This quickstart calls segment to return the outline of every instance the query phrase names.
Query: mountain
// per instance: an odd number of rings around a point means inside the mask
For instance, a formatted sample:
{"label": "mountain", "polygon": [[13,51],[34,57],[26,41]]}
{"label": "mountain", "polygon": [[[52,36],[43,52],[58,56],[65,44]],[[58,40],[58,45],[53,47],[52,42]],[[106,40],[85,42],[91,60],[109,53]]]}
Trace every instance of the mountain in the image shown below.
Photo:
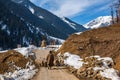
{"label": "mountain", "polygon": [[[33,14],[41,19],[45,20],[45,21],[54,27],[58,29],[63,32],[64,30],[66,34],[67,31],[68,35],[71,34],[71,31],[73,34],[74,30],[80,32],[84,31],[85,30],[87,29],[83,27],[83,26],[76,23],[65,17],[61,18],[59,17],[58,17],[50,12],[42,8],[38,7],[32,3],[28,0],[11,0],[13,1],[24,6],[29,9],[32,13]],[[71,26],[73,26],[77,27],[75,28],[72,27],[72,29],[70,24],[74,24]],[[70,23],[66,23],[66,21],[68,22]],[[64,20],[62,19],[64,18]]]}
{"label": "mountain", "polygon": [[[42,8],[38,7],[32,3],[28,0],[11,0],[13,1],[24,6],[29,9],[32,13],[33,14],[41,19],[45,20],[45,21],[54,27],[58,29],[60,29],[60,31],[64,32],[62,31],[68,32],[68,35],[71,34],[71,31],[73,34],[74,30],[80,32],[81,30],[81,32],[87,29],[85,28],[81,25],[76,23],[65,17],[62,18],[58,17],[50,12]],[[73,26],[75,27],[77,28],[73,28]],[[74,25],[69,25],[72,24]]]}
{"label": "mountain", "polygon": [[101,16],[91,21],[84,25],[85,28],[90,28],[90,29],[102,27],[108,26],[112,24],[111,20],[112,22],[112,20],[111,16]]}
{"label": "mountain", "polygon": [[[32,42],[37,43],[35,44],[39,45],[41,40],[44,39],[50,40],[50,38],[49,36],[57,37],[58,38],[65,39],[71,34],[75,32],[79,32],[75,29],[74,29],[67,23],[60,18],[51,13],[46,10],[39,7],[38,7],[32,3],[28,0],[0,0],[0,48],[5,49],[11,48],[15,48],[17,44],[19,44],[24,45],[22,46],[29,45],[31,41]],[[84,26],[81,25],[75,24],[80,28]],[[71,23],[73,23],[72,21],[67,18]],[[81,30],[82,32],[82,29]]]}

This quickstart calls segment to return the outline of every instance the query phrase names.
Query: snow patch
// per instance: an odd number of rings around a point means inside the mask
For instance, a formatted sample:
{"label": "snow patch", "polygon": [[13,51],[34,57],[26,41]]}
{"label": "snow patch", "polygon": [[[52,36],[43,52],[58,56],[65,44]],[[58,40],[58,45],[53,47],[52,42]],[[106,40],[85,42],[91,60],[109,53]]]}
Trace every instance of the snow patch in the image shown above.
{"label": "snow patch", "polygon": [[39,18],[44,19],[44,17],[43,16],[39,16]]}
{"label": "snow patch", "polygon": [[1,29],[4,30],[7,28],[7,25],[3,25]]}
{"label": "snow patch", "polygon": [[33,31],[31,27],[29,25],[29,29],[32,34],[33,32]]}
{"label": "snow patch", "polygon": [[23,21],[24,21],[24,18],[21,17],[20,19]]}
{"label": "snow patch", "polygon": [[7,31],[8,35],[10,35],[10,31],[8,29]]}
{"label": "snow patch", "polygon": [[120,76],[119,78],[117,72],[116,74],[117,71],[115,69],[111,68],[107,69],[106,69],[100,72],[100,74],[104,77],[109,78],[113,80],[120,80]]}
{"label": "snow patch", "polygon": [[84,62],[80,60],[83,60],[77,55],[73,55],[67,52],[64,54],[64,57],[68,57],[64,60],[64,64],[72,66],[77,69],[79,69],[82,65]]}
{"label": "snow patch", "polygon": [[79,32],[77,33],[73,33],[79,35],[83,32]]}
{"label": "snow patch", "polygon": [[58,42],[60,43],[64,43],[65,40],[58,38],[50,36],[48,36],[52,39],[60,41]]}
{"label": "snow patch", "polygon": [[29,6],[29,9],[32,13],[33,15],[35,11],[34,10],[31,6]]}
{"label": "snow patch", "polygon": [[[3,50],[5,51],[0,51],[0,53],[3,53],[9,51],[7,50]],[[2,49],[1,48],[1,50],[2,50]]]}
{"label": "snow patch", "polygon": [[25,47],[13,49],[19,52],[23,55],[27,57],[30,55],[34,55],[35,54],[31,52],[35,49],[37,48],[33,45],[28,46],[30,47]]}
{"label": "snow patch", "polygon": [[4,75],[0,75],[0,80],[29,80],[30,79],[37,73],[38,69],[37,68],[36,70],[34,65],[31,65],[29,64],[25,66],[28,68],[24,69],[22,69],[18,68],[20,69],[13,72],[14,73],[8,72],[10,73],[5,73]]}
{"label": "snow patch", "polygon": [[24,43],[27,45],[29,45],[29,41],[27,39],[25,35],[22,40],[23,40],[23,44]]}
{"label": "snow patch", "polygon": [[77,25],[68,21],[63,17],[61,19],[69,25],[74,29],[76,30],[75,25]]}
{"label": "snow patch", "polygon": [[[98,67],[93,67],[94,72],[95,71],[98,70],[96,71],[100,70],[101,77],[102,76],[106,78],[108,78],[112,80],[120,80],[120,76],[119,78],[117,70],[114,69],[109,67],[107,64],[107,63],[109,60],[112,64],[113,62],[112,58],[108,57],[102,57],[101,59],[101,57],[97,55],[95,56],[91,56],[89,57],[94,57],[98,59],[96,60],[102,61],[103,65],[104,66]],[[82,59],[77,55],[72,54],[68,52],[67,52],[65,53],[64,54],[64,58],[65,56],[64,63],[65,64],[71,66],[72,66],[77,69],[81,68],[83,64],[87,64],[87,62],[84,62],[83,59]]]}

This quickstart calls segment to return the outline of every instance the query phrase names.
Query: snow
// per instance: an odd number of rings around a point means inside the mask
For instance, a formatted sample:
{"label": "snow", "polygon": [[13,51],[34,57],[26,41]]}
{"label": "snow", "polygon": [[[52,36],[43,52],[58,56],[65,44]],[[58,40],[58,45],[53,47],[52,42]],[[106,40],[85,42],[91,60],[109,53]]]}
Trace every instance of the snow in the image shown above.
{"label": "snow", "polygon": [[24,18],[21,17],[20,19],[23,21],[24,21]]}
{"label": "snow", "polygon": [[58,42],[60,43],[64,43],[65,40],[58,38],[50,36],[48,36],[52,39],[60,41]]}
{"label": "snow", "polygon": [[98,60],[109,61],[113,62],[112,58],[108,57],[101,57],[103,58],[98,58]]}
{"label": "snow", "polygon": [[107,62],[110,61],[113,65],[113,61],[112,58],[108,57],[104,57],[102,58],[98,58],[98,60],[102,60],[103,62],[103,66],[107,68],[108,68]]}
{"label": "snow", "polygon": [[12,0],[13,2],[18,3],[19,3],[19,4],[23,2],[23,0]]}
{"label": "snow", "polygon": [[26,43],[24,44],[29,45],[29,41],[27,40],[26,36],[23,36],[22,41],[23,39],[23,43]]}
{"label": "snow", "polygon": [[76,30],[75,25],[77,25],[68,21],[63,17],[61,19],[69,25],[74,29]]}
{"label": "snow", "polygon": [[4,76],[2,75],[0,75],[0,80],[4,80]]}
{"label": "snow", "polygon": [[120,76],[119,78],[117,71],[115,69],[111,68],[99,67],[95,67],[92,69],[96,70],[100,70],[100,75],[106,78],[110,78],[112,80],[120,80]]}
{"label": "snow", "polygon": [[39,31],[41,35],[45,35],[45,34],[41,28],[36,27],[35,30],[36,28],[36,33],[39,33]]}
{"label": "snow", "polygon": [[35,11],[34,10],[31,6],[29,6],[29,9],[32,13],[33,15]]}
{"label": "snow", "polygon": [[47,47],[54,47],[58,48],[62,46],[63,45],[47,45]]}
{"label": "snow", "polygon": [[39,16],[39,18],[44,19],[44,17],[43,16]]}
{"label": "snow", "polygon": [[37,70],[36,68],[34,71],[34,66],[35,65],[31,66],[27,69],[22,69],[18,71],[16,71],[13,73],[11,74],[13,75],[9,75],[16,80],[26,80],[30,79],[36,74]]}
{"label": "snow", "polygon": [[93,69],[94,71],[99,70],[104,70],[106,68],[104,67],[94,67]]}
{"label": "snow", "polygon": [[33,31],[31,27],[30,26],[28,27],[31,33],[33,33]]}
{"label": "snow", "polygon": [[[114,69],[109,67],[107,64],[108,60],[109,61],[113,64],[113,62],[112,58],[108,57],[102,57],[102,58],[99,56],[94,56],[98,59],[98,60],[102,61],[103,65],[102,67],[94,67],[93,70],[100,70],[101,77],[102,76],[106,78],[109,78],[113,80],[120,80],[120,78],[117,73],[117,70]],[[91,56],[91,57],[95,57],[93,56]]]}
{"label": "snow", "polygon": [[97,28],[111,25],[112,18],[110,17],[112,16],[101,16],[97,18],[93,20],[92,20],[84,25],[85,28],[92,28],[90,29]]}
{"label": "snow", "polygon": [[10,33],[9,29],[8,29],[6,24],[4,24],[3,26],[2,24],[1,30],[6,30],[7,34],[10,35]]}
{"label": "snow", "polygon": [[[95,56],[91,56],[89,57],[94,57],[103,62],[103,66],[99,67],[93,67],[93,69],[94,71],[99,70],[100,70],[101,77],[102,76],[106,78],[109,78],[113,80],[120,80],[120,76],[119,78],[117,70],[114,69],[109,67],[107,64],[107,61],[110,61],[112,64],[113,62],[112,58],[108,57],[102,57],[101,59],[101,57],[97,55]],[[71,66],[72,66],[77,69],[80,69],[78,68],[82,67],[83,64],[88,64],[82,61],[82,58],[81,58],[77,55],[72,54],[68,52],[66,52],[65,54],[64,52],[64,56],[66,59],[64,61],[65,64]]]}
{"label": "snow", "polygon": [[65,55],[63,56],[68,58],[64,60],[64,64],[72,66],[76,69],[79,69],[82,65],[84,62],[80,61],[83,60],[77,55],[73,55],[67,52],[64,54]]}
{"label": "snow", "polygon": [[28,46],[30,47],[25,47],[13,49],[19,52],[23,55],[27,57],[30,55],[34,55],[34,53],[32,53],[32,49],[33,50],[37,48],[33,45]]}
{"label": "snow", "polygon": [[1,29],[4,30],[7,28],[7,25],[3,25]]}
{"label": "snow", "polygon": [[3,74],[5,75],[0,75],[0,80],[29,80],[30,79],[37,73],[38,69],[37,68],[36,70],[34,65],[26,65],[27,68],[25,69],[21,69],[17,70],[12,73],[11,72],[7,73]]}
{"label": "snow", "polygon": [[10,35],[10,31],[8,29],[7,31],[8,35]]}
{"label": "snow", "polygon": [[5,51],[0,51],[0,53],[3,53],[9,51],[7,50],[3,50]]}
{"label": "snow", "polygon": [[79,33],[74,33],[78,35],[79,35],[83,32],[77,32]]}
{"label": "snow", "polygon": [[113,80],[120,80],[120,76],[119,78],[117,72],[115,69],[111,68],[107,69],[106,69],[100,72],[100,74],[104,77],[109,78]]}

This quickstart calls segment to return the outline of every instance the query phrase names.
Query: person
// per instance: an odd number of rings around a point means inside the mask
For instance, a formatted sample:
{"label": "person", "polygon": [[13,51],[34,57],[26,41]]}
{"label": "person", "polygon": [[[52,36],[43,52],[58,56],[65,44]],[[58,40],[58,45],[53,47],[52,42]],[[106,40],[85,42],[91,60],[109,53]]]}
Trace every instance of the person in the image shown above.
{"label": "person", "polygon": [[54,64],[54,56],[52,52],[53,51],[49,51],[49,55],[48,53],[47,57],[46,61],[47,59],[47,65],[48,69],[52,69],[51,68]]}
{"label": "person", "polygon": [[55,65],[58,69],[60,65],[60,63],[58,59],[57,57],[54,62]]}
{"label": "person", "polygon": [[47,67],[47,62],[45,58],[43,58],[42,63],[42,65],[43,67]]}

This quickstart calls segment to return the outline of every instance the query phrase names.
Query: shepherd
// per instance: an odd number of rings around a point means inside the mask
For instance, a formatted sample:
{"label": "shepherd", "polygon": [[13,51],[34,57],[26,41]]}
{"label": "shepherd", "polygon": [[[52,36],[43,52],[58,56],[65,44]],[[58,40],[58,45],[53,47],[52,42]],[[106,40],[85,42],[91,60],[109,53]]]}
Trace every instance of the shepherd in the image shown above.
{"label": "shepherd", "polygon": [[54,56],[52,51],[49,51],[49,55],[48,53],[47,57],[46,61],[47,59],[47,65],[48,69],[51,69],[52,66],[54,66]]}

